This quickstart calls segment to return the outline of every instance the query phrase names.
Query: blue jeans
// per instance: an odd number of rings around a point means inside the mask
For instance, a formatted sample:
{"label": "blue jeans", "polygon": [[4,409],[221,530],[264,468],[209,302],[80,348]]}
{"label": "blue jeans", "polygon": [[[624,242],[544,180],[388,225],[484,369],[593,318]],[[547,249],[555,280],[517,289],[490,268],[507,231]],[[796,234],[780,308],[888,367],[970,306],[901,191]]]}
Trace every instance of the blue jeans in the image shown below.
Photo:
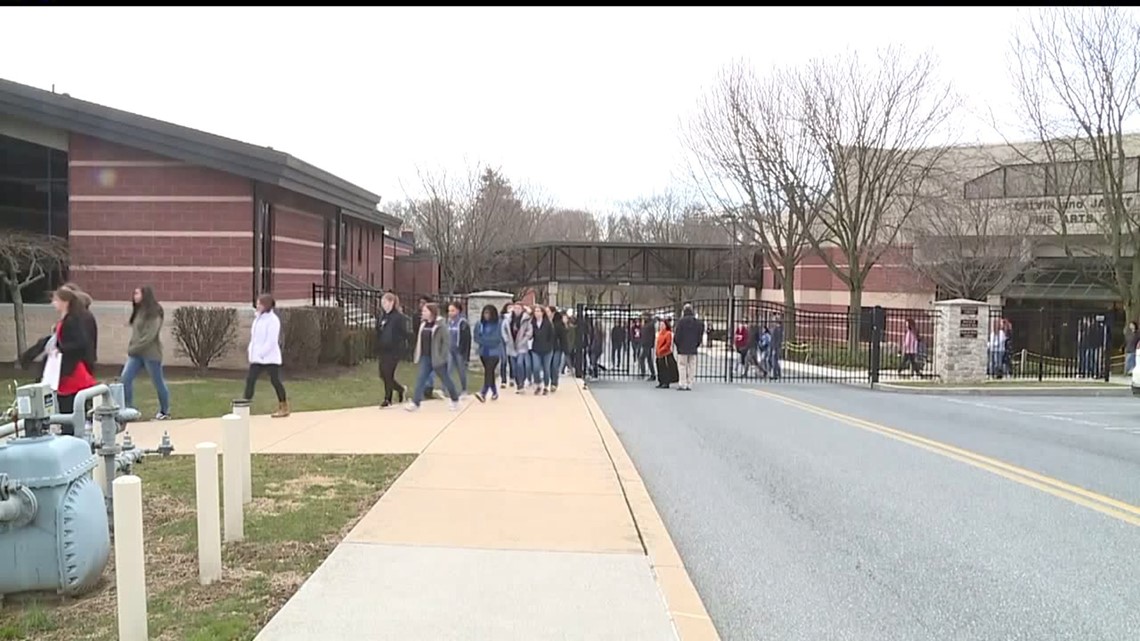
{"label": "blue jeans", "polygon": [[540,385],[546,387],[551,385],[551,378],[552,352],[543,353],[531,352],[532,380],[536,386]]}
{"label": "blue jeans", "polygon": [[454,383],[451,378],[447,375],[446,366],[438,368],[433,368],[430,355],[423,355],[420,359],[412,400],[417,407],[423,402],[425,390],[431,382],[433,374],[441,380],[452,401],[458,401],[459,395]]}
{"label": "blue jeans", "polygon": [[500,355],[500,362],[499,366],[500,374],[500,379],[505,387],[508,376],[509,365],[512,365],[511,358],[507,357],[504,350]]}
{"label": "blue jeans", "polygon": [[447,371],[447,376],[450,377],[455,369],[458,373],[459,389],[465,391],[468,389],[467,382],[468,369],[466,355],[457,349],[451,349]]}
{"label": "blue jeans", "polygon": [[124,401],[127,406],[133,408],[133,383],[140,370],[145,368],[150,375],[159,401],[159,411],[163,414],[169,414],[169,390],[164,380],[161,361],[144,359],[140,357],[128,356],[123,368],[120,378],[124,389]]}
{"label": "blue jeans", "polygon": [[512,366],[516,387],[521,388],[525,386],[528,376],[528,365],[530,360],[530,356],[529,352],[524,352],[512,357]]}
{"label": "blue jeans", "polygon": [[1136,363],[1136,352],[1131,352],[1126,354],[1125,363],[1125,374],[1130,374],[1135,367]]}
{"label": "blue jeans", "polygon": [[556,351],[551,354],[550,371],[550,384],[555,387],[558,385],[563,364],[564,356],[563,352],[559,351]]}

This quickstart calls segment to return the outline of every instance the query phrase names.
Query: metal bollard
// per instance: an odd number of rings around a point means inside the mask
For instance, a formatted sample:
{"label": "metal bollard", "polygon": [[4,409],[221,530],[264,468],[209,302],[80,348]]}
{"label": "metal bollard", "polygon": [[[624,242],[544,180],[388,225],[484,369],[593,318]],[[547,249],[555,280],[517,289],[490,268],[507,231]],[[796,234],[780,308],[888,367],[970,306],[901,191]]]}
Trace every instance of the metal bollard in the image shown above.
{"label": "metal bollard", "polygon": [[209,585],[221,579],[222,569],[221,528],[219,507],[218,464],[218,446],[210,441],[197,444],[195,456],[196,484],[197,533],[199,557],[199,579],[201,585]]}
{"label": "metal bollard", "polygon": [[145,574],[145,562],[141,479],[136,476],[124,476],[113,481],[114,526],[115,534],[114,547],[119,641],[148,641],[147,601]]}
{"label": "metal bollard", "polygon": [[223,455],[224,535],[226,542],[237,542],[244,540],[244,504],[242,499],[243,491],[241,456],[241,417],[234,414],[228,414],[222,418]]}
{"label": "metal bollard", "polygon": [[242,449],[241,453],[242,465],[243,499],[244,504],[252,503],[252,489],[251,448],[250,401],[242,399],[237,399],[232,402],[232,414],[242,417],[242,429],[244,433],[240,438]]}

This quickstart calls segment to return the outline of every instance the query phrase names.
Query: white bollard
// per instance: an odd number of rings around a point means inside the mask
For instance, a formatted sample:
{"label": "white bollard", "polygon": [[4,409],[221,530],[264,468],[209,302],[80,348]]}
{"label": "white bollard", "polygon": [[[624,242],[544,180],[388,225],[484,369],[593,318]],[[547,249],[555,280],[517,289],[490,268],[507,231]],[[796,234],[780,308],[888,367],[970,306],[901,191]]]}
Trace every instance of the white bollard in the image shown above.
{"label": "white bollard", "polygon": [[92,477],[94,482],[100,489],[101,493],[105,493],[107,485],[106,476],[106,466],[102,457],[98,457],[96,460],[96,464],[92,472]]}
{"label": "white bollard", "polygon": [[242,418],[242,428],[243,433],[240,440],[243,449],[241,453],[242,465],[243,493],[243,504],[250,504],[253,498],[252,492],[251,439],[250,408],[248,402],[244,401],[240,402],[235,401],[232,406],[232,413]]}
{"label": "white bollard", "polygon": [[221,526],[220,520],[218,472],[218,446],[210,441],[197,444],[195,458],[196,484],[197,534],[199,558],[199,579],[201,585],[209,585],[221,579],[222,571]]}
{"label": "white bollard", "polygon": [[136,476],[123,476],[113,481],[113,499],[114,547],[119,641],[148,641],[147,599],[145,576],[145,562],[141,479]]}
{"label": "white bollard", "polygon": [[228,414],[222,417],[223,455],[224,535],[226,542],[238,542],[244,539],[243,489],[241,457],[241,417],[234,414]]}

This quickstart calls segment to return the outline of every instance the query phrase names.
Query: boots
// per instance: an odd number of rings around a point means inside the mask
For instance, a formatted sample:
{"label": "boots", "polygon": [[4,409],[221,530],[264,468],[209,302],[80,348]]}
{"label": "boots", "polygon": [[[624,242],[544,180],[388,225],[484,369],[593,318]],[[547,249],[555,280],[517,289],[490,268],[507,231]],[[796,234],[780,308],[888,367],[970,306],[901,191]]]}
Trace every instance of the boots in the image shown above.
{"label": "boots", "polygon": [[290,409],[287,400],[279,403],[278,409],[273,413],[271,415],[272,418],[279,418],[288,417],[290,414]]}

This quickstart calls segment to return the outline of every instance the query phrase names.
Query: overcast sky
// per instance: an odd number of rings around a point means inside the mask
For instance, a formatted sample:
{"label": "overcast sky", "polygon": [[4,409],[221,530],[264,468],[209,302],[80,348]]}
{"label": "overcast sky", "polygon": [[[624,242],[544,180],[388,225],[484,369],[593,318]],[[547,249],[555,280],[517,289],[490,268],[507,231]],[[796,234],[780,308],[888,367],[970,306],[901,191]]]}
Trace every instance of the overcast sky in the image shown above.
{"label": "overcast sky", "polygon": [[[943,72],[977,114],[993,107],[1002,121],[1011,119],[1007,45],[1019,11],[1006,8],[724,8],[677,9],[623,8],[286,8],[0,8],[0,77],[126,110],[285,151],[393,200],[418,192],[417,168],[459,172],[482,161],[500,167],[514,182],[538,188],[560,205],[605,211],[611,204],[684,184],[684,155],[677,133],[703,91],[726,63],[743,56],[761,70],[852,48],[869,52],[892,43],[936,52]],[[969,118],[961,135],[967,140],[1001,140],[985,118]]]}

